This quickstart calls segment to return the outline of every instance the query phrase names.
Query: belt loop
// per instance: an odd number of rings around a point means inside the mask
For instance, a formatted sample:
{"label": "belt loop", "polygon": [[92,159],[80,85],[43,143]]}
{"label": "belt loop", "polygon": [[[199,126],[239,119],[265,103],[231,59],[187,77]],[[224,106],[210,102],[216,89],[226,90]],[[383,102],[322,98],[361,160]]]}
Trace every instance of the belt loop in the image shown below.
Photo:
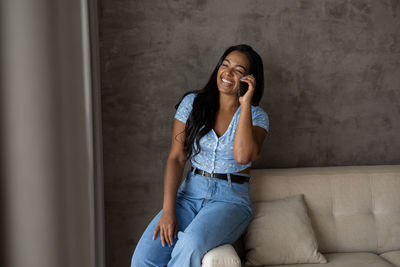
{"label": "belt loop", "polygon": [[192,169],[192,175],[195,175],[195,172],[197,168],[196,167],[192,167],[193,171]]}
{"label": "belt loop", "polygon": [[228,183],[230,187],[231,185],[231,174],[229,173],[227,173]]}

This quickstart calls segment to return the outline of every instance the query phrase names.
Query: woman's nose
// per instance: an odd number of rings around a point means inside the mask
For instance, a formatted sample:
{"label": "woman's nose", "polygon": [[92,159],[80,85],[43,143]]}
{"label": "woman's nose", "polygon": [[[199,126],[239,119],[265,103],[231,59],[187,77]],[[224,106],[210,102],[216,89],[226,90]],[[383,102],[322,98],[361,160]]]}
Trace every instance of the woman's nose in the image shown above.
{"label": "woman's nose", "polygon": [[228,69],[227,72],[230,76],[234,76],[232,75],[233,73],[233,69]]}

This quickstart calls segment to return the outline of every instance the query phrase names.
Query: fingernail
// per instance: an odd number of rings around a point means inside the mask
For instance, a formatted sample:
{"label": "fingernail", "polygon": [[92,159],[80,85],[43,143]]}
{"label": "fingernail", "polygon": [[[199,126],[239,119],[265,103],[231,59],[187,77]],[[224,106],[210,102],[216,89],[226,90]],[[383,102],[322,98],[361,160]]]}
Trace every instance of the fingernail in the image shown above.
{"label": "fingernail", "polygon": [[153,235],[152,239],[155,240],[155,237]]}
{"label": "fingernail", "polygon": [[245,78],[246,77],[242,77],[242,78],[239,79],[241,80]]}
{"label": "fingernail", "polygon": [[164,243],[163,245],[162,243],[162,247],[165,247]]}

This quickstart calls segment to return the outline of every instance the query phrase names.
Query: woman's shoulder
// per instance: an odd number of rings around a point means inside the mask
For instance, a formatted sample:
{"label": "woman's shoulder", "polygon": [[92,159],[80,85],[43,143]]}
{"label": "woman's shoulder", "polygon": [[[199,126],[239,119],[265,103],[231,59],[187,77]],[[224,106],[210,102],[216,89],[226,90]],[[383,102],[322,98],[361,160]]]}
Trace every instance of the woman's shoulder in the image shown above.
{"label": "woman's shoulder", "polygon": [[193,107],[193,103],[194,99],[197,94],[195,93],[187,93],[180,102],[175,115],[174,118],[175,118],[185,123],[186,123],[187,120],[191,112]]}
{"label": "woman's shoulder", "polygon": [[196,92],[192,92],[190,93],[189,93],[183,97],[182,102],[187,105],[191,105],[192,104],[194,100],[197,95],[197,93]]}
{"label": "woman's shoulder", "polygon": [[255,106],[251,105],[252,113],[253,126],[259,126],[263,128],[268,132],[269,130],[269,119],[268,115],[264,110],[264,109],[259,106]]}
{"label": "woman's shoulder", "polygon": [[251,110],[253,114],[259,114],[261,113],[267,115],[267,113],[263,108],[259,106],[255,106],[251,105]]}
{"label": "woman's shoulder", "polygon": [[193,101],[195,97],[196,97],[198,93],[196,92],[192,92],[188,94],[184,97],[187,98],[189,100]]}

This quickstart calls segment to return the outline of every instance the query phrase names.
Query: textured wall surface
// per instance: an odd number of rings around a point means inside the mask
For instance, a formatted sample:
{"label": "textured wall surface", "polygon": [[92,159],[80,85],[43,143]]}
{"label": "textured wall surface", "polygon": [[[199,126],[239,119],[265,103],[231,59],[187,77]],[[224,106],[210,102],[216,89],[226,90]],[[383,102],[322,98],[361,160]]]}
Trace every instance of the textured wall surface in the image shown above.
{"label": "textured wall surface", "polygon": [[261,105],[270,117],[270,133],[265,142],[260,158],[253,164],[254,168],[392,164],[400,164],[400,119],[400,1],[346,1],[342,0],[328,1],[315,0],[305,1],[243,1],[221,0],[206,1],[138,0],[100,0],[100,22],[105,183],[107,267],[128,266],[133,251],[143,231],[154,215],[162,208],[163,192],[163,175],[170,144],[174,106],[185,91],[203,88],[223,51],[230,45],[244,43],[251,45],[263,57],[266,77],[265,92]]}

